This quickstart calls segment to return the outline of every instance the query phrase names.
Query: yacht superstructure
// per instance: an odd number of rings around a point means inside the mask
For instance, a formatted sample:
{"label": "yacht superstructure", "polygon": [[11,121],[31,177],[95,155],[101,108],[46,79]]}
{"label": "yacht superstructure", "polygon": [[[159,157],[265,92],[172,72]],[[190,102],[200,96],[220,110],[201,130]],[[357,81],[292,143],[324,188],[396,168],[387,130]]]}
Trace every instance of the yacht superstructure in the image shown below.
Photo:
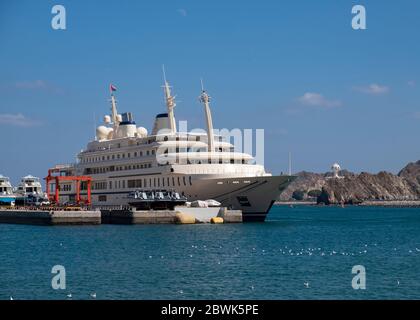
{"label": "yacht superstructure", "polygon": [[8,177],[6,177],[0,174],[0,205],[12,205],[12,207],[15,203],[16,197],[13,191],[13,188]]}
{"label": "yacht superstructure", "polygon": [[44,197],[44,193],[42,190],[42,186],[39,178],[31,175],[28,175],[23,177],[22,176],[21,180],[16,189],[17,201],[20,202],[25,202],[27,198],[32,197]]}
{"label": "yacht superstructure", "polygon": [[[169,85],[164,75],[164,95],[167,112],[157,115],[151,134],[143,127],[137,127],[131,112],[119,114],[114,93],[116,89],[112,84],[110,88],[111,100],[111,114],[104,117],[104,125],[97,127],[95,140],[88,143],[87,147],[78,154],[77,164],[60,166],[61,175],[92,176],[92,206],[126,205],[128,194],[138,189],[148,190],[159,189],[173,190],[186,197],[190,201],[212,199],[219,201],[224,206],[243,210],[243,221],[263,221],[275,200],[279,195],[295,177],[288,175],[274,176],[266,172],[263,166],[255,163],[253,157],[247,153],[235,152],[232,144],[221,136],[214,134],[210,106],[210,98],[203,86],[199,99],[203,105],[206,117],[207,133],[185,132],[177,132],[174,111],[176,104]],[[75,186],[69,183],[60,183],[60,201],[64,203],[74,201]],[[82,183],[81,192],[87,188]]]}

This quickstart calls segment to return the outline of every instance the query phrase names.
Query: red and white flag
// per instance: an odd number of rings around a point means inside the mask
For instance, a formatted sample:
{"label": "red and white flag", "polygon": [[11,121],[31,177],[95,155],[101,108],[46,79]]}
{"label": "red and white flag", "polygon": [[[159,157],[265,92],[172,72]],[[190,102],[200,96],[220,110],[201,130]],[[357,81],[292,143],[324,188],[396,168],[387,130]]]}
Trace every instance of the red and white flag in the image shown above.
{"label": "red and white flag", "polygon": [[117,88],[112,84],[110,84],[110,90],[111,94],[112,92],[117,90]]}

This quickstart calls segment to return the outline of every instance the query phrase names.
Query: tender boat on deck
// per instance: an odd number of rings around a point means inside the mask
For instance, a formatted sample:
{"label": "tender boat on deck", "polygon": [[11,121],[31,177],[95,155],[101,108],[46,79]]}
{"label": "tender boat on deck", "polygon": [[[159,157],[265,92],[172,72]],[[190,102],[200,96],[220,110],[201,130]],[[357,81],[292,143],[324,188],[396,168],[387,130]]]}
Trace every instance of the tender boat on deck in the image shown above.
{"label": "tender boat on deck", "polygon": [[165,210],[163,209],[174,210],[175,206],[185,205],[187,198],[174,191],[160,190],[138,190],[131,192],[128,196],[129,200],[128,204],[132,206],[139,210]]}

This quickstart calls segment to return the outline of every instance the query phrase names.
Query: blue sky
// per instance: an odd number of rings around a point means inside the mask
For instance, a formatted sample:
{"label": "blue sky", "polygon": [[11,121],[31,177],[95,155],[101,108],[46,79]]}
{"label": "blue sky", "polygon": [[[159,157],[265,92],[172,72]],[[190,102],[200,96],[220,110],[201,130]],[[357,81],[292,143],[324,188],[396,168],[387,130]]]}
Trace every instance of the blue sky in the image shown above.
{"label": "blue sky", "polygon": [[[165,64],[168,76],[178,100],[176,111],[177,120],[188,120],[191,127],[204,127],[203,109],[196,98],[200,92],[200,77],[204,78],[206,87],[213,98],[212,108],[215,128],[265,128],[265,162],[267,169],[274,173],[287,170],[288,151],[293,153],[293,170],[326,171],[333,162],[339,162],[343,168],[358,172],[386,170],[396,172],[408,162],[420,159],[420,40],[420,2],[415,0],[392,1],[243,1],[199,0],[177,1],[4,1],[0,1],[0,133],[2,144],[0,160],[0,172],[16,180],[29,173],[43,177],[51,165],[72,162],[77,154],[94,135],[94,116],[98,121],[109,111],[108,86],[111,82],[118,86],[119,111],[133,111],[138,124],[151,129],[155,114],[164,111],[161,65]],[[356,4],[365,4],[367,12],[367,30],[352,30],[351,25],[351,7]],[[51,7],[56,4],[64,5],[67,12],[67,29],[63,31],[51,29]]]}

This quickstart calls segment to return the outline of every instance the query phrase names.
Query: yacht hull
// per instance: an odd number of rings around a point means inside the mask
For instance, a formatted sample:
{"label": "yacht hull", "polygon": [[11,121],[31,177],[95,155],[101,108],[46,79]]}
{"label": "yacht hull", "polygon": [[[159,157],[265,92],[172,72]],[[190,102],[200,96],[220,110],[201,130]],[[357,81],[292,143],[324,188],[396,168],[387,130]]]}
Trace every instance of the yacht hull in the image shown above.
{"label": "yacht hull", "polygon": [[9,196],[3,196],[5,197],[0,197],[0,205],[11,205],[15,203],[15,199],[17,198]]}
{"label": "yacht hull", "polygon": [[191,198],[204,199],[214,199],[222,203],[222,206],[242,210],[244,222],[263,222],[272,206],[275,201],[284,189],[293,181],[295,177],[282,175],[283,176],[270,176],[238,178],[199,179],[194,185],[194,189],[196,193],[200,193]]}
{"label": "yacht hull", "polygon": [[[190,183],[176,187],[171,186],[167,188],[175,191],[186,196],[189,201],[213,199],[219,201],[225,207],[242,210],[244,222],[261,222],[265,221],[266,216],[273,204],[280,194],[295,178],[294,176],[283,175],[279,176],[238,177],[197,177]],[[123,191],[92,191],[92,206],[103,207],[110,205],[128,205],[129,200],[128,195],[132,190],[127,190]],[[174,177],[179,176],[181,181],[184,179],[182,174],[176,175],[175,173]],[[99,201],[99,199],[106,197],[106,201]]]}

